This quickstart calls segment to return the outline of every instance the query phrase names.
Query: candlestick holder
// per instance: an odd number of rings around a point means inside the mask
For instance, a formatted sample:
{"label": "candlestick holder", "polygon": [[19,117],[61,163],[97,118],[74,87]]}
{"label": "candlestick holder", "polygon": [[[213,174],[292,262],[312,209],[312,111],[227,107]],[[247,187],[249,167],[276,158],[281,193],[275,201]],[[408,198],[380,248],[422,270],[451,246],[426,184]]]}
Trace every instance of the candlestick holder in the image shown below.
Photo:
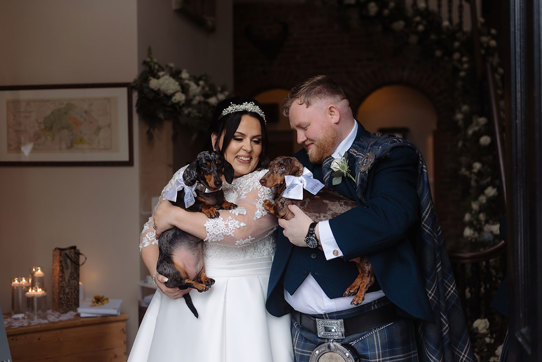
{"label": "candlestick holder", "polygon": [[39,266],[35,266],[32,268],[31,279],[31,287],[34,288],[39,288],[44,289],[45,286],[44,281],[44,273]]}
{"label": "candlestick holder", "polygon": [[28,291],[30,282],[24,277],[17,277],[12,280],[11,287],[11,300],[12,304],[11,306],[13,315],[22,314],[26,313],[25,293]]}
{"label": "candlestick holder", "polygon": [[32,288],[25,293],[26,298],[27,302],[27,314],[31,320],[36,320],[44,317],[46,309],[46,300],[45,296],[48,294],[44,290],[38,287],[39,288]]}

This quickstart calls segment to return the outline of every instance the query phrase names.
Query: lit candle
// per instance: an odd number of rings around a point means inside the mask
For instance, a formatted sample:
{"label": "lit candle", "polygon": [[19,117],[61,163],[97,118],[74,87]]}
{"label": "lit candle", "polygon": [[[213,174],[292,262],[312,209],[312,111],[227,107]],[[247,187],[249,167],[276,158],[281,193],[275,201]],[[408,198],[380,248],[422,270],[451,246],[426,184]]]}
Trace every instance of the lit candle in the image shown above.
{"label": "lit candle", "polygon": [[12,314],[17,314],[24,313],[25,309],[25,304],[23,300],[24,292],[29,283],[23,278],[20,281],[17,277],[13,279],[11,284],[12,288]]}
{"label": "lit candle", "polygon": [[42,288],[44,287],[44,274],[42,270],[41,271],[41,267],[37,266],[38,267],[33,267],[32,282],[32,287],[37,288],[35,287]]}
{"label": "lit candle", "polygon": [[42,289],[38,287],[34,287],[29,290],[29,291],[25,293],[27,300],[32,299],[30,303],[33,310],[33,318],[35,321],[38,317],[38,298],[45,296],[46,296],[46,292]]}

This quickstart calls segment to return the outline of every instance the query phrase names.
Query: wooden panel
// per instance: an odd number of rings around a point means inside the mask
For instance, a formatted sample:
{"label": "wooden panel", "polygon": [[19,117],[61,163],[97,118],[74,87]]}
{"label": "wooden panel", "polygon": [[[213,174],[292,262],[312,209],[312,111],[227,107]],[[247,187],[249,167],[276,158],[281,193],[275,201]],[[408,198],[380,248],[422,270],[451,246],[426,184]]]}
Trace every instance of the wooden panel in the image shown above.
{"label": "wooden panel", "polygon": [[90,318],[77,318],[70,321],[51,323],[27,327],[16,328],[7,330],[8,338],[13,361],[126,361],[126,315],[119,316]]}

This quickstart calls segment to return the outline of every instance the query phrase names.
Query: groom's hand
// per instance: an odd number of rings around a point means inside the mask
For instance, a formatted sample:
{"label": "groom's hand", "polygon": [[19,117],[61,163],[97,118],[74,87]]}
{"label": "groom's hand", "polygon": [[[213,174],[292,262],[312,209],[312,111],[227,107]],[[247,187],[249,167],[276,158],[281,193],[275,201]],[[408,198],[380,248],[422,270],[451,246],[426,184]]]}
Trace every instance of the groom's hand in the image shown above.
{"label": "groom's hand", "polygon": [[[298,206],[294,205],[288,205],[289,209],[294,215],[290,220],[283,219],[279,219],[278,222],[280,226],[284,229],[283,233],[289,240],[292,244],[301,247],[307,247],[305,240],[309,227],[313,220],[304,213]],[[316,234],[319,239],[318,229],[318,225],[316,228]]]}

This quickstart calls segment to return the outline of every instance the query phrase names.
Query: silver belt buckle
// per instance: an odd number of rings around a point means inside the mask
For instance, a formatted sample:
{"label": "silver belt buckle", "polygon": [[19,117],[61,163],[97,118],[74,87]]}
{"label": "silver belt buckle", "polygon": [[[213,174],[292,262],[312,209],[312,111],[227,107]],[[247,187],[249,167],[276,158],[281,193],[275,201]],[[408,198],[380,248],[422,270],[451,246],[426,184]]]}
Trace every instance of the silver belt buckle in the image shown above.
{"label": "silver belt buckle", "polygon": [[356,355],[353,355],[350,350],[332,340],[332,341],[321,344],[312,352],[310,357],[309,362],[355,362],[359,361]]}
{"label": "silver belt buckle", "polygon": [[343,319],[318,319],[317,317],[316,322],[317,330],[317,334],[319,338],[330,339],[345,339],[345,332]]}

